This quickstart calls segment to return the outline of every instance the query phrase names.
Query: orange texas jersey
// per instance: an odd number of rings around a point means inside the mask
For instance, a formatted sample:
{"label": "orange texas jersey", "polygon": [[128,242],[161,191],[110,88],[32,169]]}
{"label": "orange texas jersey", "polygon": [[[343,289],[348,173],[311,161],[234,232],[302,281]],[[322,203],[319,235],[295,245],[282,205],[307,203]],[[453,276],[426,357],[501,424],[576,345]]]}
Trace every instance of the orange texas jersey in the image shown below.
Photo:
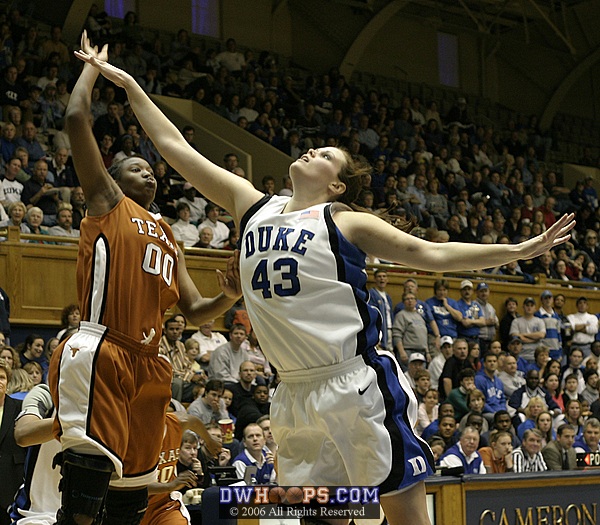
{"label": "orange texas jersey", "polygon": [[82,316],[82,320],[100,324],[124,334],[139,342],[146,339],[154,328],[154,337],[146,342],[155,345],[160,341],[163,315],[166,310],[176,304],[179,298],[177,267],[178,262],[176,241],[170,228],[160,215],[151,213],[125,196],[111,211],[101,216],[88,216],[82,221],[77,268],[78,297]]}

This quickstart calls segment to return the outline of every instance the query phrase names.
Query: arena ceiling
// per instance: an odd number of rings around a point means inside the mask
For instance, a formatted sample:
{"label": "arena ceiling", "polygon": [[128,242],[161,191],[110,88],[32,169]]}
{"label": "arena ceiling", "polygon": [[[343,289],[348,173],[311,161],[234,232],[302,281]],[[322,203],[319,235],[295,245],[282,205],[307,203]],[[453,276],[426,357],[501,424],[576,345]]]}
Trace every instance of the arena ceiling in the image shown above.
{"label": "arena ceiling", "polygon": [[[402,9],[402,14],[440,28],[453,28],[474,31],[491,38],[516,34],[528,44],[533,43],[561,52],[565,51],[572,55],[584,56],[597,44],[595,36],[600,18],[600,2],[596,0],[406,0]],[[357,12],[362,12],[367,18],[374,15],[395,0],[333,0],[333,2],[351,7]]]}

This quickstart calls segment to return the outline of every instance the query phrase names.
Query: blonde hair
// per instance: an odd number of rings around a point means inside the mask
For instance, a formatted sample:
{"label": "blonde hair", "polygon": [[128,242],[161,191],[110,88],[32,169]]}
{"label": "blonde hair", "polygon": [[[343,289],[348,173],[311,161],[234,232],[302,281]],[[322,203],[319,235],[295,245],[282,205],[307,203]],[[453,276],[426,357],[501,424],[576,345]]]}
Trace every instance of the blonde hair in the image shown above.
{"label": "blonde hair", "polygon": [[41,366],[38,362],[32,361],[30,361],[23,366],[23,370],[24,370],[29,374],[31,374],[35,368],[40,374],[43,374],[43,370]]}
{"label": "blonde hair", "polygon": [[12,211],[17,207],[23,208],[22,209],[25,215],[27,213],[27,209],[24,203],[20,201],[16,201],[10,203],[7,208],[7,212],[10,217],[12,215]]}
{"label": "blonde hair", "polygon": [[8,384],[7,393],[10,394],[20,392],[29,392],[34,386],[33,381],[28,373],[25,369],[21,368],[22,369],[16,369],[12,371],[12,378]]}
{"label": "blonde hair", "polygon": [[525,414],[528,419],[530,419],[531,411],[531,407],[535,405],[539,405],[543,408],[542,409],[546,408],[546,406],[545,402],[541,397],[537,396],[531,398],[528,403],[526,408],[525,409]]}

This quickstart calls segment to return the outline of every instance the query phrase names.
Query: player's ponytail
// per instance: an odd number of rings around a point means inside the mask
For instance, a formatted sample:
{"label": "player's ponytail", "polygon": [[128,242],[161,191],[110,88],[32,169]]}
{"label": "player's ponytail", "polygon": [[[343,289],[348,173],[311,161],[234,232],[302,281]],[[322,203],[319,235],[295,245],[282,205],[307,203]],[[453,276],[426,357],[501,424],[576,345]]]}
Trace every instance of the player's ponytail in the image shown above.
{"label": "player's ponytail", "polygon": [[345,204],[355,211],[369,213],[376,215],[394,226],[408,233],[418,224],[415,217],[405,218],[389,214],[386,210],[379,212],[374,212],[359,205],[356,202],[362,190],[362,180],[364,176],[371,175],[373,168],[368,162],[358,155],[352,155],[349,151],[344,148],[338,148],[344,155],[346,162],[337,177],[346,185],[346,190],[342,195],[338,197],[337,202]]}

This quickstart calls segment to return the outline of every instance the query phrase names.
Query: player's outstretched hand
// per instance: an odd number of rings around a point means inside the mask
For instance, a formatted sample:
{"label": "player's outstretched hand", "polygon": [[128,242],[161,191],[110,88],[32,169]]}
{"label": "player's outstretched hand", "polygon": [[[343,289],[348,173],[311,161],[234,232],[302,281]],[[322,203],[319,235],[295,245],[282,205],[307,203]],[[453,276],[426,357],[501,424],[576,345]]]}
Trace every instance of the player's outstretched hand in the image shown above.
{"label": "player's outstretched hand", "polygon": [[575,227],[574,213],[564,215],[554,224],[543,233],[531,239],[521,243],[521,254],[516,258],[523,259],[530,259],[536,257],[561,244],[569,240],[571,236],[570,231]]}
{"label": "player's outstretched hand", "polygon": [[96,47],[92,47],[85,31],[84,32],[81,41],[81,49],[74,53],[76,57],[85,62],[90,64],[99,70],[103,76],[118,86],[124,88],[128,82],[134,81],[130,75],[124,71],[112,65],[107,62],[108,58],[107,46],[105,46],[98,52]]}
{"label": "player's outstretched hand", "polygon": [[[81,50],[87,55],[104,61],[108,61],[108,44],[105,44],[99,52],[97,45],[93,47],[85,29],[82,34],[80,44]],[[74,53],[77,55],[78,52]]]}
{"label": "player's outstretched hand", "polygon": [[227,268],[225,275],[219,270],[217,270],[217,278],[221,289],[225,296],[234,299],[241,297],[242,293],[240,276],[239,271],[239,250],[235,250],[233,256],[228,259]]}

